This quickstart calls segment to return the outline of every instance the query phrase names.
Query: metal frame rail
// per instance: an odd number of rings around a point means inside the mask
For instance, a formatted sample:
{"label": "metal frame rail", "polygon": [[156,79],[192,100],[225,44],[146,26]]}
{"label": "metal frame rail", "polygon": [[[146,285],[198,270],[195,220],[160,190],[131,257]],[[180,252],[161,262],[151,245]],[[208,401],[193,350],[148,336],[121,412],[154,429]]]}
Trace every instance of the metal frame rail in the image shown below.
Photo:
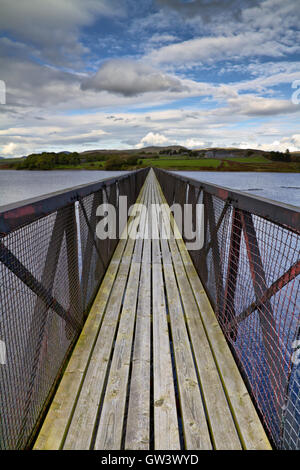
{"label": "metal frame rail", "polygon": [[74,344],[81,330],[90,306],[98,289],[118,240],[112,239],[98,240],[95,235],[97,222],[96,209],[102,203],[111,203],[116,209],[118,223],[119,209],[119,195],[127,196],[128,206],[134,204],[148,171],[143,169],[93,183],[79,186],[21,202],[0,207],[0,340],[5,346],[5,357],[0,365],[0,449],[20,449],[28,447],[43,415]]}
{"label": "metal frame rail", "polygon": [[300,209],[296,207],[211,184],[195,180],[160,169],[154,169],[169,205],[178,204],[183,208],[184,204],[191,204],[193,209],[193,225],[196,229],[196,214],[195,207],[198,202],[204,204],[204,245],[201,250],[189,251],[195,266],[213,306],[219,322],[237,361],[250,393],[270,437],[277,448],[292,449],[300,449],[300,383],[299,350],[300,345],[299,330],[300,216]]}

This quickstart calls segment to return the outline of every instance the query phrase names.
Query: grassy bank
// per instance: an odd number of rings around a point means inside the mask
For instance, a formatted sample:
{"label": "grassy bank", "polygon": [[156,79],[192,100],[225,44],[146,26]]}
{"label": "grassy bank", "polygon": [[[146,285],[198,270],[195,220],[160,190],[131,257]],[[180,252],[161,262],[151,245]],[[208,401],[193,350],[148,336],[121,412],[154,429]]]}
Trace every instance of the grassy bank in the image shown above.
{"label": "grassy bank", "polygon": [[254,156],[252,157],[245,157],[221,159],[211,158],[203,158],[199,159],[191,158],[166,157],[152,158],[143,158],[143,166],[152,166],[168,170],[197,171],[231,171],[235,172],[248,171],[275,172],[300,172],[300,162],[282,162],[272,161],[262,156]]}

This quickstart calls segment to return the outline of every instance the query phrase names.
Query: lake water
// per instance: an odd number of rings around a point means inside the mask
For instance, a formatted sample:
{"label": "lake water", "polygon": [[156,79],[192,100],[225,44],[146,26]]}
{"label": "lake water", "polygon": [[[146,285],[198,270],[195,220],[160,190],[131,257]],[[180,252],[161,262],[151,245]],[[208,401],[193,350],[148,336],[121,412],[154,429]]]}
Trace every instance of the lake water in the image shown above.
{"label": "lake water", "polygon": [[79,185],[94,182],[106,178],[126,173],[123,171],[69,171],[71,170],[48,171],[2,170],[0,173],[0,206],[6,204],[57,191]]}
{"label": "lake water", "polygon": [[[109,177],[124,173],[126,172],[86,171],[28,171],[2,170],[0,173],[0,206],[6,204],[19,201],[33,197],[78,185],[96,181]],[[199,180],[213,183],[218,185],[225,186],[232,189],[236,189],[297,206],[300,206],[300,173],[261,173],[239,172],[234,173],[224,172],[178,172],[181,174]]]}
{"label": "lake water", "polygon": [[232,189],[241,190],[253,195],[257,195],[274,200],[297,206],[300,206],[300,173],[292,173],[242,172],[177,172],[183,175],[192,178],[226,187]]}

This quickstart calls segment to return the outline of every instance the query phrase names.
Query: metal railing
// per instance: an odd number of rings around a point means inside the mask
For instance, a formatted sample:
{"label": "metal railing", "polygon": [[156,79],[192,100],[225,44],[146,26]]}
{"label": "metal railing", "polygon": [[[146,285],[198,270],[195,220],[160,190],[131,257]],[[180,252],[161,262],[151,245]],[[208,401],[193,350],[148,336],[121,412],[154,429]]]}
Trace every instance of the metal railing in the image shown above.
{"label": "metal railing", "polygon": [[204,244],[203,249],[189,252],[215,311],[218,320],[225,335],[247,385],[248,389],[265,427],[275,447],[282,449],[300,449],[300,340],[299,335],[300,211],[297,207],[290,206],[211,184],[201,182],[159,169],[154,169],[169,205],[190,203],[194,208],[198,202],[204,204]]}
{"label": "metal railing", "polygon": [[102,202],[113,204],[119,216],[119,195],[127,196],[128,206],[134,204],[144,181],[147,170],[140,170],[116,177],[58,192],[0,208],[0,338],[2,350],[0,368],[0,449],[22,449],[28,447],[48,404],[72,348],[81,330],[91,303],[98,289],[118,240],[112,239],[99,240],[96,236],[96,209]]}
{"label": "metal railing", "polygon": [[[28,447],[37,429],[73,346],[82,328],[87,313],[97,291],[118,239],[99,240],[95,235],[97,222],[96,209],[102,202],[110,202],[119,213],[119,195],[127,195],[129,205],[134,203],[149,170],[140,170],[123,175],[0,208],[0,347],[5,341],[6,354],[0,353],[0,449],[19,449]],[[300,210],[294,207],[184,177],[156,168],[156,174],[169,204],[205,203],[205,243],[201,250],[189,251],[258,411],[273,443],[277,448],[300,449],[300,403],[299,332]]]}

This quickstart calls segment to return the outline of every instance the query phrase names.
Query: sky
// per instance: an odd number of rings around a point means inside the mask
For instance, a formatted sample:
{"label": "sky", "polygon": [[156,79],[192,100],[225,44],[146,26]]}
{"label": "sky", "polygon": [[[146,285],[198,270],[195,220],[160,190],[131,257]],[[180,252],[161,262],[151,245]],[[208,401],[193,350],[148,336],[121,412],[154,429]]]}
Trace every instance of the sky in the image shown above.
{"label": "sky", "polygon": [[255,148],[264,150],[295,151],[300,149],[300,0],[38,0],[0,0],[0,157],[17,157],[43,151],[142,148],[151,145],[182,145],[192,148],[223,147]]}

